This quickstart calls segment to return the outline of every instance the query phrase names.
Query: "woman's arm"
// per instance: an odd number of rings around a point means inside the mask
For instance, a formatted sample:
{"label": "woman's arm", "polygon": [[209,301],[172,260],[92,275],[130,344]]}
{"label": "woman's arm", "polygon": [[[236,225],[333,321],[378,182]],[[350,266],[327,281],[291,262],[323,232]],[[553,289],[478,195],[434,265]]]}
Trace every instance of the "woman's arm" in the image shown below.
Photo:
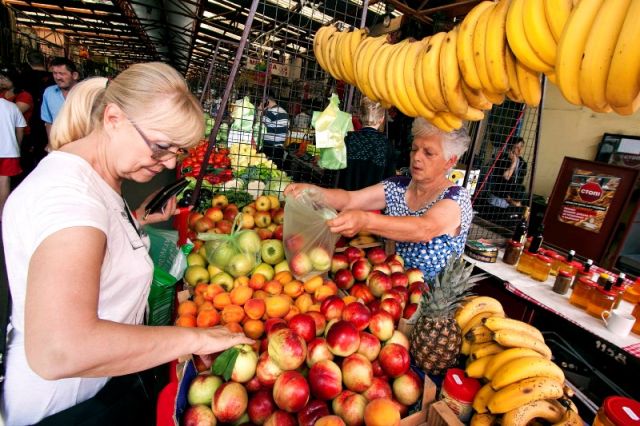
{"label": "woman's arm", "polygon": [[354,210],[381,210],[386,206],[384,194],[384,189],[382,183],[370,186],[357,191],[348,191],[340,189],[333,189],[323,188],[310,184],[294,183],[285,187],[284,195],[295,195],[306,189],[320,192],[326,203],[337,211]]}
{"label": "woman's arm", "polygon": [[186,354],[208,354],[218,352],[236,344],[252,342],[243,335],[232,333],[225,329],[202,329],[175,327],[152,327],[122,324],[98,318],[98,310],[100,273],[106,249],[106,237],[101,231],[90,227],[75,227],[59,231],[46,238],[35,251],[29,265],[25,312],[25,348],[29,365],[40,377],[53,380],[70,377],[96,377],[120,375],[143,370],[169,361]]}

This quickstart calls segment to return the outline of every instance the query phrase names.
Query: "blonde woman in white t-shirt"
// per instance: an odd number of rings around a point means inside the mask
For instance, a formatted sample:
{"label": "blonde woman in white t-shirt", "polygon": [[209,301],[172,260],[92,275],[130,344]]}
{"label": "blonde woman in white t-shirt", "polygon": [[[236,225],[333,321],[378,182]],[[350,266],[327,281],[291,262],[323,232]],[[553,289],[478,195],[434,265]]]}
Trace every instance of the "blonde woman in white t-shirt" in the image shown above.
{"label": "blonde woman in white t-shirt", "polygon": [[[141,325],[154,267],[147,251],[149,241],[140,227],[145,223],[167,220],[175,210],[175,199],[163,211],[136,222],[121,196],[122,181],[146,182],[165,169],[175,167],[177,153],[197,143],[204,131],[202,110],[181,76],[170,66],[159,63],[135,64],[109,82],[104,78],[92,78],[79,83],[70,93],[50,133],[52,151],[8,198],[2,224],[10,289],[13,300],[2,408],[3,418],[8,425],[33,424],[43,419],[51,424],[73,424],[86,407],[100,406],[101,410],[90,409],[93,424],[131,424],[135,415],[148,422],[153,416],[142,409],[140,400],[128,394],[137,382],[117,387],[112,377],[127,375],[169,362],[185,354],[213,354],[240,343],[253,343],[245,336],[220,328],[152,327]],[[131,411],[126,405],[103,409],[102,404],[113,399],[131,400]]]}

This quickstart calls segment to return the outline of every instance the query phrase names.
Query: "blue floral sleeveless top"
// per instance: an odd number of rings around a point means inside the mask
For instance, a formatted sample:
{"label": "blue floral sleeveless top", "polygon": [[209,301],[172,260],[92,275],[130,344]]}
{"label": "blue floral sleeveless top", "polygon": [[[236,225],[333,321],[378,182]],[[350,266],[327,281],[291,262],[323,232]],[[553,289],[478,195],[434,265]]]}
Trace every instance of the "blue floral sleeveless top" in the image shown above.
{"label": "blue floral sleeveless top", "polygon": [[431,241],[418,243],[396,242],[396,251],[405,261],[405,268],[415,267],[420,269],[424,274],[425,281],[431,281],[444,268],[450,256],[454,253],[458,256],[463,253],[468,232],[471,224],[473,212],[469,193],[465,188],[458,186],[450,186],[441,193],[436,200],[416,211],[412,211],[407,205],[405,195],[411,178],[404,176],[396,176],[383,181],[386,205],[385,214],[392,216],[422,216],[437,202],[444,199],[451,199],[459,205],[461,210],[461,229],[459,235],[451,236],[446,234],[435,237]]}

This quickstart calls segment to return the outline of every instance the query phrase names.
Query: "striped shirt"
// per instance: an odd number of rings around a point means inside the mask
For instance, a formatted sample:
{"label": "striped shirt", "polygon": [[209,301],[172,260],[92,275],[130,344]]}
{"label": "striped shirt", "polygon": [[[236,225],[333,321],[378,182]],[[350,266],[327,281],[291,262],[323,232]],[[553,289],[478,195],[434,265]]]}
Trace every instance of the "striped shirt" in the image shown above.
{"label": "striped shirt", "polygon": [[268,145],[279,146],[283,145],[287,135],[289,123],[289,118],[287,113],[284,109],[277,105],[265,110],[262,119],[266,129],[263,139],[263,144]]}

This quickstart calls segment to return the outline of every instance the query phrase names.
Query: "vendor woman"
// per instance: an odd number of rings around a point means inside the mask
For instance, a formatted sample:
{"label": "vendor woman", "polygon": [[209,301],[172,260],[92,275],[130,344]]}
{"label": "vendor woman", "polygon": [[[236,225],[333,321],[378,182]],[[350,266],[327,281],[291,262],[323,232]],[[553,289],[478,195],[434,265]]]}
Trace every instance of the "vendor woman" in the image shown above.
{"label": "vendor woman", "polygon": [[[453,167],[468,148],[470,139],[465,130],[443,132],[422,118],[418,118],[413,122],[412,133],[413,139],[410,158],[411,177],[397,176],[357,191],[321,188],[312,185],[298,183],[290,184],[285,190],[285,195],[295,194],[305,189],[313,189],[321,192],[328,204],[340,212],[337,217],[327,222],[331,231],[350,237],[363,230],[398,242],[395,250],[404,258],[406,267],[416,267],[423,271],[426,280],[433,279],[443,268],[450,257],[462,254],[472,218],[472,208],[469,194],[465,188],[452,184],[447,177],[447,172]],[[384,209],[385,215],[379,215],[369,211]]]}

